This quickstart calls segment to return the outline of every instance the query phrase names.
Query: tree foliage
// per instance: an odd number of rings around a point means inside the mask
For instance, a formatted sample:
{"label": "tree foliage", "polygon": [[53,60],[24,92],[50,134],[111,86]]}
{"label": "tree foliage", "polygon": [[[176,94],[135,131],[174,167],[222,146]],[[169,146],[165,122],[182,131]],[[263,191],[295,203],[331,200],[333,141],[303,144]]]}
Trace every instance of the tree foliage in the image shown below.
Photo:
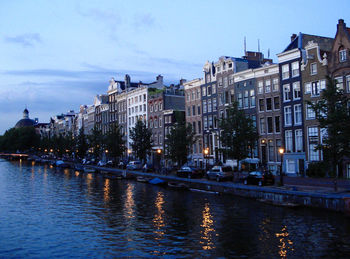
{"label": "tree foliage", "polygon": [[238,105],[236,101],[227,111],[227,117],[220,119],[220,126],[221,130],[220,139],[223,147],[222,151],[229,158],[236,159],[239,161],[243,159],[248,157],[256,145],[258,138],[258,134],[256,128],[253,123],[252,119],[246,116],[243,110],[238,109]]}
{"label": "tree foliage", "polygon": [[150,129],[148,129],[146,125],[142,120],[138,120],[135,126],[135,127],[130,130],[130,138],[132,141],[131,145],[133,152],[135,152],[136,156],[143,161],[147,160],[146,159],[147,153],[148,155],[151,150],[152,146],[152,133]]}
{"label": "tree foliage", "polygon": [[307,102],[315,112],[320,127],[324,133],[322,141],[316,148],[323,151],[324,158],[329,164],[332,169],[330,173],[335,175],[337,166],[341,164],[342,159],[346,156],[350,157],[350,127],[349,102],[349,98],[345,95],[343,90],[337,87],[336,81],[328,77],[327,80],[327,87],[321,93],[321,99],[317,103]]}
{"label": "tree foliage", "polygon": [[114,158],[118,158],[122,156],[125,150],[125,141],[123,138],[119,124],[115,124],[111,125],[111,126],[105,137],[105,144],[109,155]]}
{"label": "tree foliage", "polygon": [[0,150],[5,151],[13,152],[20,151],[28,151],[39,146],[40,142],[40,137],[36,132],[34,127],[24,127],[22,128],[12,128],[6,131],[4,135],[0,137]]}
{"label": "tree foliage", "polygon": [[100,158],[103,148],[103,138],[102,131],[98,129],[96,125],[95,126],[92,130],[90,135],[88,135],[88,139],[90,148],[92,148],[92,151],[94,155],[96,158]]}
{"label": "tree foliage", "polygon": [[77,156],[81,158],[84,158],[88,149],[87,135],[86,137],[83,126],[79,131],[79,135],[77,137],[76,142]]}
{"label": "tree foliage", "polygon": [[166,157],[173,161],[173,162],[177,162],[178,165],[182,165],[187,162],[187,157],[194,142],[194,133],[191,125],[186,123],[184,119],[178,119],[174,126],[170,128],[170,133],[166,137]]}

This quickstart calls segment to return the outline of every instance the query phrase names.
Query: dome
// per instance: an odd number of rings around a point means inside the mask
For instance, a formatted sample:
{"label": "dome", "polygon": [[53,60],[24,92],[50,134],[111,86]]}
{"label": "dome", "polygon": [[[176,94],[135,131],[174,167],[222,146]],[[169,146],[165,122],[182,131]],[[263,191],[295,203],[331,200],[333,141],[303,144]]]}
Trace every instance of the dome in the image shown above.
{"label": "dome", "polygon": [[15,128],[20,128],[30,126],[34,126],[36,124],[34,120],[28,119],[22,119],[20,120],[16,123]]}
{"label": "dome", "polygon": [[23,112],[23,119],[20,120],[16,123],[15,128],[19,128],[24,127],[32,126],[36,125],[36,122],[35,121],[30,119],[29,116],[29,112],[26,107],[25,110]]}

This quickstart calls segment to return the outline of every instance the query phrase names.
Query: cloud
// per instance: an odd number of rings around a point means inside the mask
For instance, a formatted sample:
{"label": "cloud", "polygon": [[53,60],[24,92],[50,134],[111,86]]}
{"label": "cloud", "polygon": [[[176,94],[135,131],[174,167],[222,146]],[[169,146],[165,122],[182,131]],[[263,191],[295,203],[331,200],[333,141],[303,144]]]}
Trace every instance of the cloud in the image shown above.
{"label": "cloud", "polygon": [[31,47],[38,43],[40,43],[42,42],[41,37],[39,33],[26,33],[28,34],[23,34],[15,36],[8,36],[4,38],[5,42],[10,43],[18,44],[23,46],[24,47]]}
{"label": "cloud", "polygon": [[134,15],[134,19],[132,23],[135,29],[138,30],[146,28],[150,28],[154,26],[155,24],[155,18],[149,13],[144,13],[142,14],[136,14]]}

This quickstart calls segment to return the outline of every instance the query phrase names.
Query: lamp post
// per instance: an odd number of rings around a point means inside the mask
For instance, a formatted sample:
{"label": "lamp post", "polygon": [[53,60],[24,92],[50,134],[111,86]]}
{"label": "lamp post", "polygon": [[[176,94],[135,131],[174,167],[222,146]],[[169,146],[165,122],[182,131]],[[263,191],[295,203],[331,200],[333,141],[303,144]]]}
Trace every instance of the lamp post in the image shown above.
{"label": "lamp post", "polygon": [[283,171],[282,173],[283,162],[284,148],[280,147],[279,150],[278,150],[281,156],[281,160],[280,173],[279,171],[280,175],[280,185],[283,186]]}
{"label": "lamp post", "polygon": [[209,151],[209,147],[208,147],[206,148],[205,148],[203,152],[204,152],[204,156],[206,161],[206,172],[208,168],[208,159]]}

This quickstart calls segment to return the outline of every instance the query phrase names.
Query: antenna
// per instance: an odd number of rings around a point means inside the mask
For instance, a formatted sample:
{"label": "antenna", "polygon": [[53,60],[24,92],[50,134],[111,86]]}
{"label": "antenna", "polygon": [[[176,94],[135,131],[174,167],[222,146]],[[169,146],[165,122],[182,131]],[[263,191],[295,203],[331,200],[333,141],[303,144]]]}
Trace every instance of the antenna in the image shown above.
{"label": "antenna", "polygon": [[246,57],[246,38],[244,35],[244,54]]}
{"label": "antenna", "polygon": [[270,47],[268,50],[268,58],[270,58]]}

